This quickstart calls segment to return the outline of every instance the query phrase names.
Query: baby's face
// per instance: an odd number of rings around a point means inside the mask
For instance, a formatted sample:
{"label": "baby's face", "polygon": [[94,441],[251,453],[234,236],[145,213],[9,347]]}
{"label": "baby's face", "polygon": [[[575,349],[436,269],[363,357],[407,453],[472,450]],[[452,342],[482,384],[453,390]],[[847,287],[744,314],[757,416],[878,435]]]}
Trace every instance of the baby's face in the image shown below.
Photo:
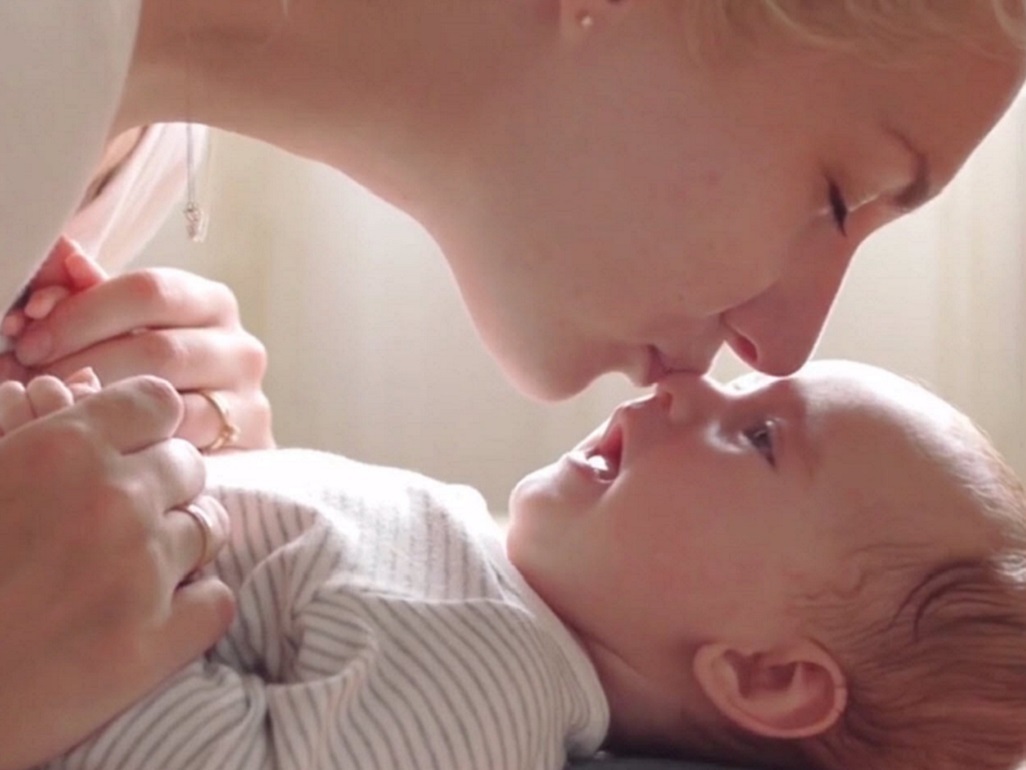
{"label": "baby's face", "polygon": [[512,494],[509,556],[535,589],[582,638],[596,642],[650,673],[685,661],[681,644],[720,640],[743,644],[770,641],[795,633],[800,620],[790,609],[796,596],[853,588],[852,551],[876,543],[924,544],[931,548],[972,538],[971,522],[940,512],[948,509],[948,465],[957,461],[958,414],[944,402],[897,376],[866,366],[833,362],[814,364],[787,380],[750,376],[725,387],[693,375],[675,375],[664,380],[653,395],[620,406],[606,424],[557,461],[522,480]]}

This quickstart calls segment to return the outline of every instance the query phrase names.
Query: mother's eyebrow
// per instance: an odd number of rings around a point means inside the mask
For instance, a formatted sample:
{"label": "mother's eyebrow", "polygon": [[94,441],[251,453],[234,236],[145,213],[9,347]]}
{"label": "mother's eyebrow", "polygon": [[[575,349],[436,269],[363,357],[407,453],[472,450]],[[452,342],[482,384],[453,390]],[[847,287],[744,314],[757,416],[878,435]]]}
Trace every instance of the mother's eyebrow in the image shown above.
{"label": "mother's eyebrow", "polygon": [[914,145],[906,135],[897,129],[889,128],[888,132],[898,139],[912,157],[914,162],[914,172],[912,180],[892,197],[892,204],[903,211],[911,211],[918,208],[929,200],[934,194],[932,183],[932,175],[929,161],[924,152]]}

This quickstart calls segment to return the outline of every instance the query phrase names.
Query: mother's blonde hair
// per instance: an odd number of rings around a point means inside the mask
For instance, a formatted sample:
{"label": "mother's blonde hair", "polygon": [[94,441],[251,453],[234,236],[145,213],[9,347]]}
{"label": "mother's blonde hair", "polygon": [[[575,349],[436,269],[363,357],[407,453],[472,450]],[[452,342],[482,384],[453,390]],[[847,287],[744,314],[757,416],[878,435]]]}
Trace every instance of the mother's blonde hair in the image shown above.
{"label": "mother's blonde hair", "polygon": [[718,28],[720,32],[764,30],[768,26],[813,44],[879,55],[898,53],[909,43],[923,43],[932,39],[953,40],[991,50],[995,32],[1003,33],[1014,48],[1026,51],[1026,0],[688,0],[689,15],[698,16],[699,38]]}

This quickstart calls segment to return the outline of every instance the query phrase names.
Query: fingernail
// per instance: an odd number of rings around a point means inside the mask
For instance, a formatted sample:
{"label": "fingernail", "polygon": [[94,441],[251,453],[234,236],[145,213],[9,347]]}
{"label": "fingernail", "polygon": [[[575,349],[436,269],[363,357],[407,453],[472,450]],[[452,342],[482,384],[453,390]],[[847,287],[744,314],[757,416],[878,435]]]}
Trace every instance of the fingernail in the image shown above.
{"label": "fingernail", "polygon": [[75,239],[65,236],[63,236],[67,244],[71,251],[71,255],[80,255],[85,256],[85,250],[81,243]]}
{"label": "fingernail", "polygon": [[65,384],[70,386],[77,384],[100,388],[100,381],[93,368],[88,366],[74,372],[65,379]]}
{"label": "fingernail", "polygon": [[83,255],[74,255],[66,262],[66,268],[77,290],[83,290],[94,286],[106,280],[109,276],[99,265]]}
{"label": "fingernail", "polygon": [[17,337],[24,329],[26,325],[26,320],[24,314],[19,310],[15,310],[8,314],[0,323],[0,335],[12,338]]}
{"label": "fingernail", "polygon": [[51,286],[36,291],[25,306],[23,311],[25,315],[34,320],[39,320],[49,315],[58,304],[70,295],[70,291],[64,286]]}
{"label": "fingernail", "polygon": [[16,356],[20,363],[26,366],[33,366],[43,361],[50,353],[53,348],[53,337],[46,329],[30,329],[18,342],[16,348]]}

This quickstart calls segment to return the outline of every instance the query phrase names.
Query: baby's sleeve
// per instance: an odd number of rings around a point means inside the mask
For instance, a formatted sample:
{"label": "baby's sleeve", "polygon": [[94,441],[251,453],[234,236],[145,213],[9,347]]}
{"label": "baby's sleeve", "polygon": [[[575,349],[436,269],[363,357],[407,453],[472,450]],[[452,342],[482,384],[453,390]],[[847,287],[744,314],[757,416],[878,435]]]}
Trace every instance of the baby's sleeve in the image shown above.
{"label": "baby's sleeve", "polygon": [[238,612],[230,632],[204,657],[194,661],[73,750],[43,767],[47,770],[251,770],[278,768],[333,768],[331,732],[346,724],[349,696],[359,690],[372,649],[357,625],[341,618],[332,622],[344,630],[328,643],[319,631],[318,603],[312,600],[328,585],[327,593],[343,600],[347,592],[330,589],[338,573],[340,551],[337,533],[323,522],[304,516],[298,508],[293,516],[286,511],[248,532],[243,526],[233,528],[233,537],[245,536],[245,542],[236,542],[217,559],[216,571],[237,594]]}
{"label": "baby's sleeve", "polygon": [[332,681],[275,684],[253,674],[243,674],[226,665],[205,660],[192,663],[164,686],[84,744],[45,767],[50,770],[254,770],[277,768],[334,768],[340,766],[331,755],[333,741],[324,719],[329,718],[338,726],[345,699],[345,676]]}
{"label": "baby's sleeve", "polygon": [[409,515],[399,503],[390,519],[376,502],[365,517],[329,515],[343,504],[295,502],[250,490],[245,495],[219,494],[232,516],[231,541],[211,568],[236,594],[239,609],[229,634],[205,657],[195,662],[46,770],[336,770],[349,767],[436,770],[559,770],[565,762],[564,741],[572,699],[561,683],[559,660],[531,612],[507,596],[474,537],[416,505]]}

